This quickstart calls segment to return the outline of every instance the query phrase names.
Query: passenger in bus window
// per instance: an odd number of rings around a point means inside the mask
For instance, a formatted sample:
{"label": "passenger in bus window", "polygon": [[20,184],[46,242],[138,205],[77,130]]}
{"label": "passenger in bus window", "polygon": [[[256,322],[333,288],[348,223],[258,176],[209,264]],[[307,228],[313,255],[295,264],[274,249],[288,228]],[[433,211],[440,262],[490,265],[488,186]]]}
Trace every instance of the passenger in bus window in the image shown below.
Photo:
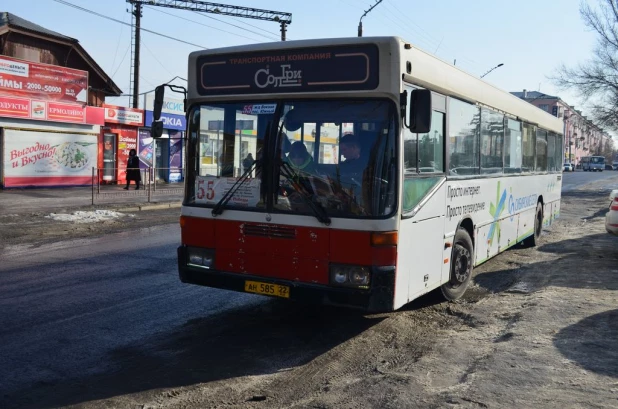
{"label": "passenger in bus window", "polygon": [[317,167],[303,142],[297,141],[291,144],[289,152],[285,161],[288,165],[286,171],[287,175],[286,180],[282,181],[280,194],[285,197],[289,198],[292,208],[298,210],[303,209],[307,211],[305,201],[300,195],[308,197],[315,194],[321,194],[317,190],[314,179],[317,174]]}
{"label": "passenger in bus window", "polygon": [[361,146],[357,137],[353,134],[345,134],[340,141],[340,150],[341,154],[345,160],[339,164],[340,172],[341,174],[346,173],[346,174],[363,173],[365,166],[361,158]]}

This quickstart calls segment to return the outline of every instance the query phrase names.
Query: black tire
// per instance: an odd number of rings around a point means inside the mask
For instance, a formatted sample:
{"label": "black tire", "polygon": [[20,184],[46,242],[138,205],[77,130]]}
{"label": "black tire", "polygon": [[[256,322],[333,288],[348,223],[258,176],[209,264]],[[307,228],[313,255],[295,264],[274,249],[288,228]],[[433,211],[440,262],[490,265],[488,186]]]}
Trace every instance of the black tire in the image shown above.
{"label": "black tire", "polygon": [[462,297],[469,285],[472,277],[474,248],[469,234],[464,228],[459,228],[456,233],[454,240],[451,256],[450,281],[441,286],[441,291],[445,299],[449,301],[454,301]]}
{"label": "black tire", "polygon": [[536,211],[535,216],[534,234],[522,241],[523,245],[527,247],[534,247],[539,244],[541,233],[542,235],[543,221],[543,206],[541,202],[538,202]]}

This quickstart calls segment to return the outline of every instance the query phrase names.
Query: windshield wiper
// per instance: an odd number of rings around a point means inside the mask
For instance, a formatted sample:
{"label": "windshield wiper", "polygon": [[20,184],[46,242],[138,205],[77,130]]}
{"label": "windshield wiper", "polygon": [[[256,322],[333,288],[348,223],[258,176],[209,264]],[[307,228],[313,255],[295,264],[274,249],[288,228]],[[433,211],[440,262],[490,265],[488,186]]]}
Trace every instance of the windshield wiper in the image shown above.
{"label": "windshield wiper", "polygon": [[223,213],[224,208],[231,199],[236,192],[246,181],[250,179],[249,176],[253,170],[257,168],[258,161],[254,160],[250,167],[244,172],[241,176],[224,195],[216,204],[213,208],[212,213],[213,216],[219,215]]}
{"label": "windshield wiper", "polygon": [[327,213],[326,209],[320,204],[314,202],[308,197],[309,193],[302,183],[294,179],[292,170],[289,164],[281,159],[280,159],[280,173],[285,177],[287,181],[291,183],[294,189],[301,197],[306,204],[310,207],[318,221],[328,226],[331,222],[331,220]]}

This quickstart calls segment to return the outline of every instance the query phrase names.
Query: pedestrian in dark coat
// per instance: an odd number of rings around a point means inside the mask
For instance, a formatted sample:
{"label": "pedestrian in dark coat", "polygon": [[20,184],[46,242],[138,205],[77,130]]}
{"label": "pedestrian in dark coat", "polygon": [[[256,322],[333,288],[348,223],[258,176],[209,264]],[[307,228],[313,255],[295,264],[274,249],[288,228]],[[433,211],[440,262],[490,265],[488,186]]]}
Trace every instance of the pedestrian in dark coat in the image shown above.
{"label": "pedestrian in dark coat", "polygon": [[141,174],[139,166],[139,159],[136,153],[136,149],[131,149],[129,153],[129,157],[127,162],[126,179],[127,184],[126,185],[125,190],[129,189],[130,182],[131,180],[135,181],[136,186],[135,190],[139,190],[140,186],[141,178]]}

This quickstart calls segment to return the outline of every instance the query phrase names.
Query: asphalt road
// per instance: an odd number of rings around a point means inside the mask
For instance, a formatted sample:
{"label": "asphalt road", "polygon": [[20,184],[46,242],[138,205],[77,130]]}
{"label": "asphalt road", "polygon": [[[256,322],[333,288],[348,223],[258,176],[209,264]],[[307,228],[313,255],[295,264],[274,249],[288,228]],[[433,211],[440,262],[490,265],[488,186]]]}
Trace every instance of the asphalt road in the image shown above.
{"label": "asphalt road", "polygon": [[[611,171],[607,170],[602,172],[585,172],[579,170],[575,172],[567,172],[563,173],[563,180],[562,191],[565,192],[571,191],[586,184],[597,181],[610,178],[614,176],[618,175],[618,171]],[[606,189],[618,189],[618,185],[607,183],[609,185],[602,187]]]}
{"label": "asphalt road", "polygon": [[[261,326],[277,324],[258,319],[252,313],[257,308],[270,308],[272,303],[268,298],[183,284],[178,281],[175,250],[179,240],[179,227],[175,224],[113,234],[98,238],[58,242],[54,244],[5,250],[0,258],[0,407],[54,407],[84,403],[83,398],[103,399],[119,395],[197,383],[186,375],[190,366],[218,367],[221,373],[245,374],[251,358],[238,359],[236,370],[215,351],[209,350],[219,328],[230,326],[232,335],[221,342],[241,355],[247,343],[241,327],[254,328],[259,335]],[[600,173],[578,172],[564,174],[563,191],[567,192],[585,184],[617,176],[618,172],[607,171]],[[151,366],[160,372],[141,384],[139,378],[147,375]],[[122,379],[111,386],[100,387],[113,378]],[[273,345],[264,345],[264,351],[272,349]],[[303,327],[294,330],[302,334]],[[260,353],[254,359],[260,361]]]}
{"label": "asphalt road", "polygon": [[[76,383],[75,388],[87,388],[97,374],[126,370],[127,355],[144,356],[150,353],[149,342],[159,334],[172,333],[193,319],[203,319],[219,312],[265,302],[262,297],[182,284],[178,279],[175,252],[180,236],[177,224],[104,236],[100,238],[60,242],[35,248],[23,247],[3,252],[0,265],[0,380],[0,407],[45,407],[80,402],[60,397],[61,401],[45,403],[30,395],[33,389],[50,389],[52,396],[55,385]],[[159,349],[152,354],[165,353]]]}

